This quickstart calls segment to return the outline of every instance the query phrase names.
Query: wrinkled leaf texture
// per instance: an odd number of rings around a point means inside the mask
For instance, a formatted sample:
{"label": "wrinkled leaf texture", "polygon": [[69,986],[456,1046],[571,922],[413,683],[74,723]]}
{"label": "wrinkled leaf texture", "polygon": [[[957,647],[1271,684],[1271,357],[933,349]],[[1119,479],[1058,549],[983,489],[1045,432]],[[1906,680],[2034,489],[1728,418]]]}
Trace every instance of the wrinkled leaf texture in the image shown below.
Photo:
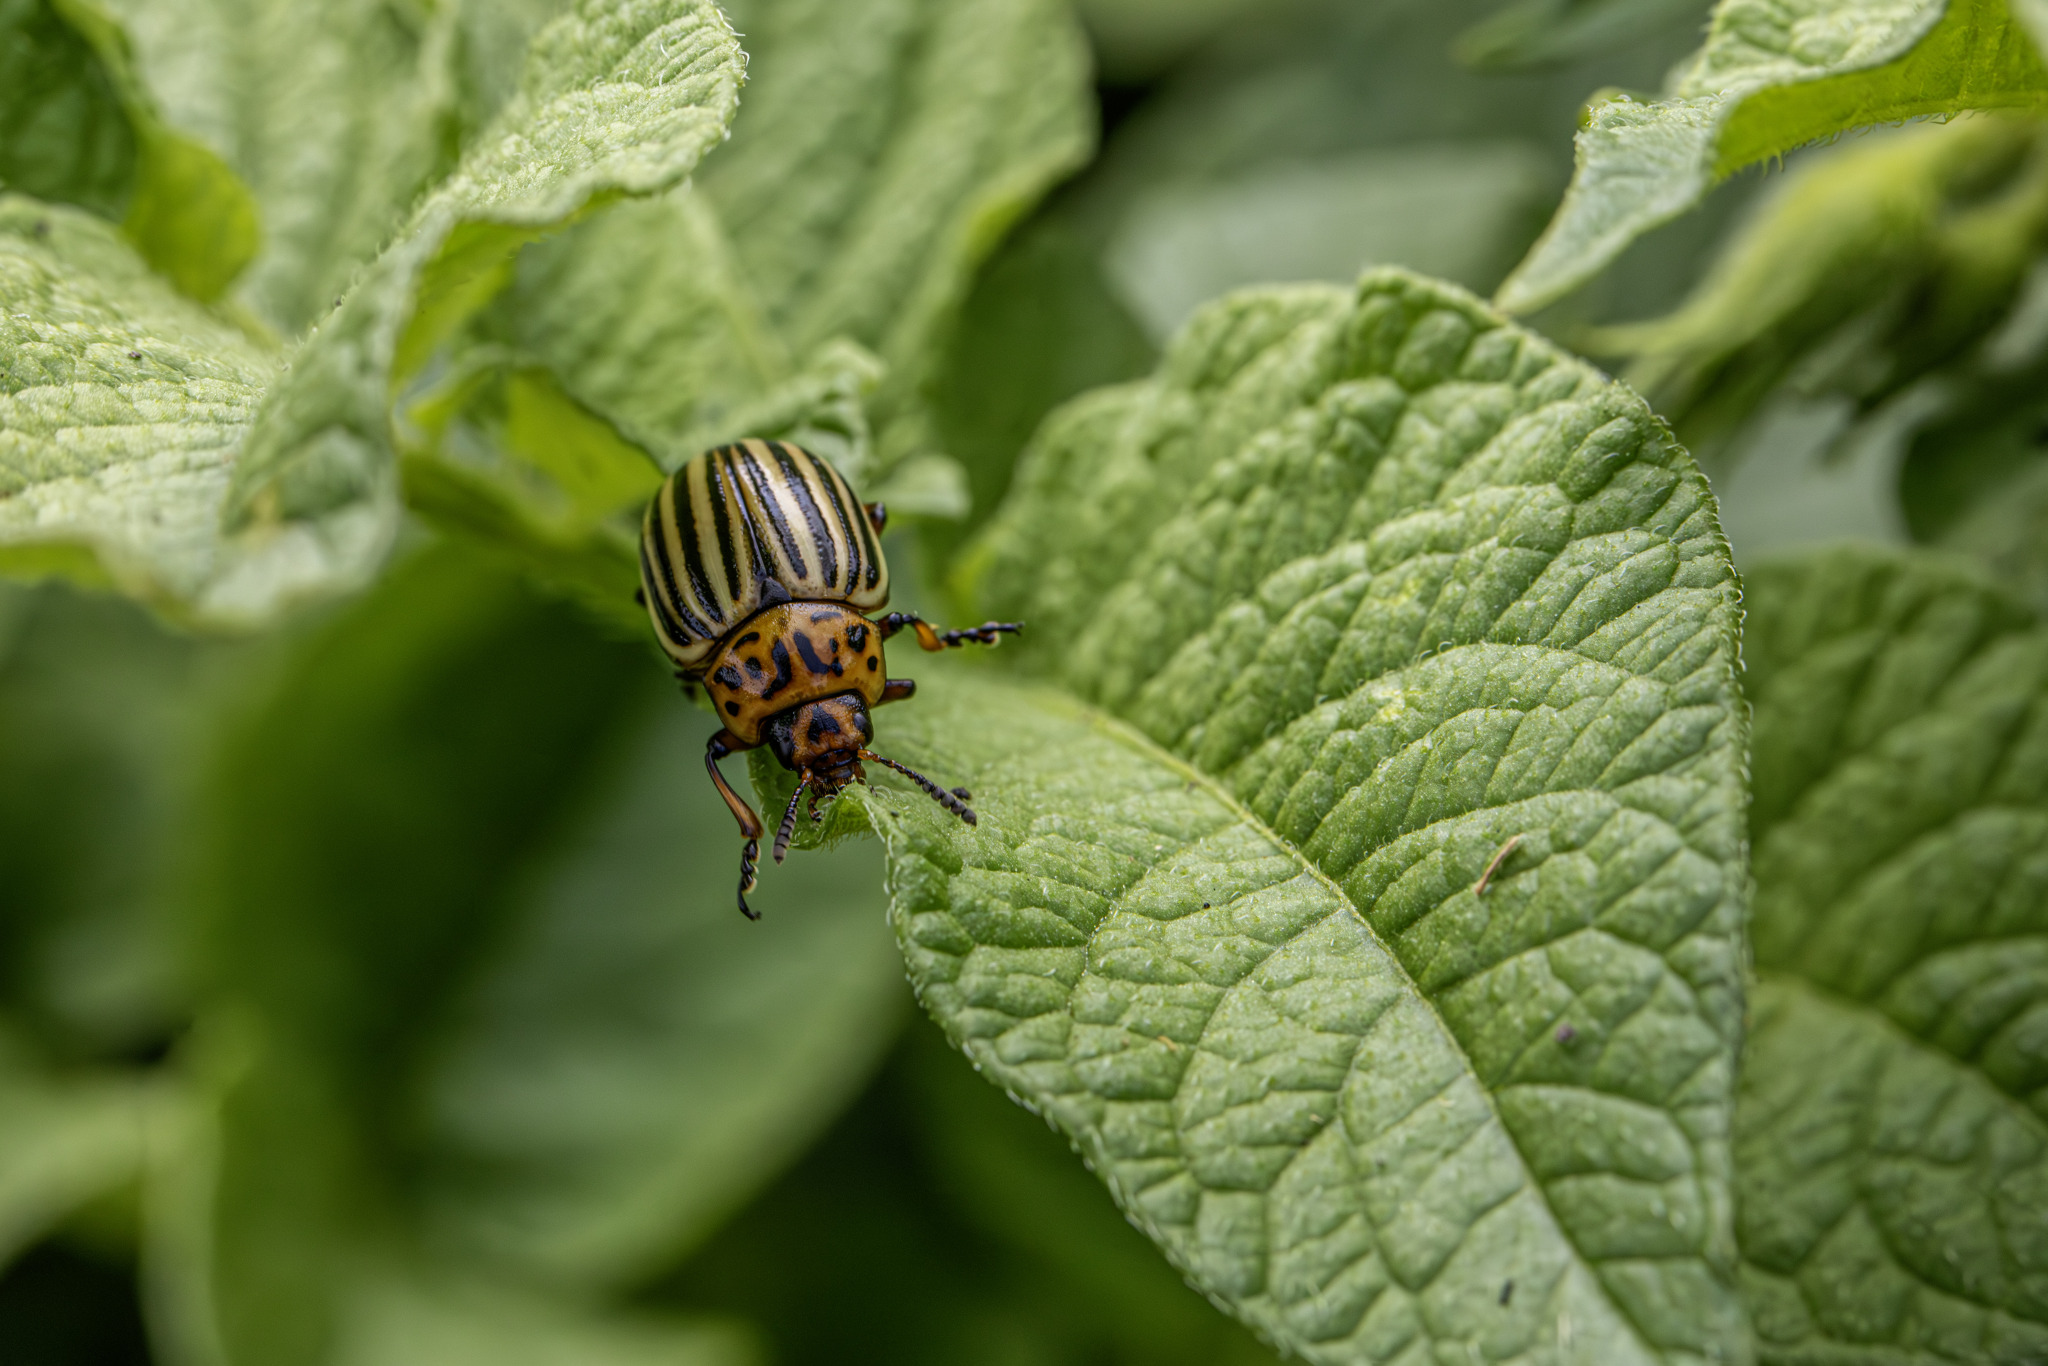
{"label": "wrinkled leaf texture", "polygon": [[84,217],[10,198],[0,219],[0,300],[6,311],[8,481],[4,554],[15,569],[59,569],[116,583],[181,616],[231,624],[259,623],[296,599],[361,583],[376,568],[397,526],[399,504],[390,404],[463,320],[504,286],[517,248],[622,195],[650,194],[679,182],[722,137],[734,109],[743,60],[729,26],[709,0],[589,0],[535,36],[521,90],[450,175],[416,206],[408,222],[278,374],[275,361],[209,314],[154,285],[139,261]]}
{"label": "wrinkled leaf texture", "polygon": [[854,6],[826,0],[754,0],[729,7],[750,56],[745,108],[726,147],[689,189],[612,213],[529,255],[508,311],[516,344],[548,365],[569,391],[674,464],[707,442],[751,434],[726,427],[732,413],[792,378],[820,347],[839,337],[860,343],[889,365],[887,402],[902,405],[926,376],[934,347],[979,264],[1013,222],[1093,149],[1085,47],[1070,14],[1056,0],[887,0]]}
{"label": "wrinkled leaf texture", "polygon": [[863,798],[886,844],[895,926],[924,1005],[981,1070],[1065,1131],[1130,1215],[1207,1294],[1315,1363],[1448,1359],[1621,1363],[1744,1359],[1730,1212],[1728,1137],[1741,998],[1744,719],[1734,692],[1736,586],[1705,481],[1639,399],[1450,287],[1383,270],[1357,287],[1247,291],[1198,314],[1149,380],[1084,396],[1048,420],[975,564],[991,612],[1027,621],[1034,681],[956,666],[907,707],[880,714],[877,739],[976,795],[981,824],[968,830],[921,798]]}
{"label": "wrinkled leaf texture", "polygon": [[1930,553],[1847,547],[1760,565],[1748,580],[1747,683],[1755,704],[1755,986],[1736,1135],[1743,1279],[1763,1362],[2025,1362],[2048,1356],[2048,629],[1966,565]]}

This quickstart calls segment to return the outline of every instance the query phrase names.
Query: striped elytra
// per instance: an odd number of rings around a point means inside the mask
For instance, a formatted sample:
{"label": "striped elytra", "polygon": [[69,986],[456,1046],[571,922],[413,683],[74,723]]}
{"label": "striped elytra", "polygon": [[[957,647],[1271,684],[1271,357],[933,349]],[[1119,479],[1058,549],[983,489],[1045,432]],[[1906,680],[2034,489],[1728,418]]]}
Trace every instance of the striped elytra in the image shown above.
{"label": "striped elytra", "polygon": [[926,652],[998,640],[1021,627],[1001,622],[941,633],[909,611],[867,617],[887,604],[890,579],[878,538],[886,517],[880,504],[863,505],[832,466],[792,444],[750,438],[697,455],[662,483],[643,516],[639,557],[642,600],[663,649],[686,684],[699,682],[722,724],[706,743],[706,769],[743,835],[738,908],[754,919],[745,895],[755,887],[762,820],[719,772],[719,759],[764,746],[799,779],[777,829],[772,856],[780,863],[792,839],[803,798],[816,820],[817,804],[866,779],[865,763],[874,762],[901,774],[970,826],[977,820],[964,789],[949,789],[868,748],[874,732],[871,710],[915,695],[914,680],[888,677],[884,642],[907,627]]}
{"label": "striped elytra", "polygon": [[792,443],[751,439],[707,451],[686,463],[662,484],[644,516],[640,552],[643,594],[659,643],[681,672],[701,673],[727,632],[764,607],[790,599],[838,602],[867,613],[887,605],[890,584],[886,561],[869,515],[833,467]]}

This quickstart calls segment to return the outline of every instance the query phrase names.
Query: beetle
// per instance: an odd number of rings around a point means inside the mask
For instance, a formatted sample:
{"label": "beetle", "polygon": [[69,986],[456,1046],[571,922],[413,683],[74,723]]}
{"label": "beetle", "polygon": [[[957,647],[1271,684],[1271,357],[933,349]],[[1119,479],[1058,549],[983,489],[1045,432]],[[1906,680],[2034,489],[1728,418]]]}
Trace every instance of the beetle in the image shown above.
{"label": "beetle", "polygon": [[965,789],[946,789],[901,763],[872,752],[872,708],[913,697],[915,681],[887,677],[883,642],[908,627],[926,652],[978,642],[993,645],[1022,625],[998,622],[942,633],[913,613],[895,611],[871,620],[888,603],[890,580],[880,541],[887,510],[879,503],[862,504],[833,466],[793,443],[751,438],[697,455],[664,480],[642,519],[637,600],[646,608],[658,641],[683,683],[703,685],[723,725],[707,742],[706,768],[744,838],[738,901],[745,917],[759,919],[745,898],[755,887],[762,822],[720,773],[720,759],[766,745],[783,767],[800,775],[772,845],[775,862],[782,863],[806,792],[814,821],[820,796],[829,800],[854,781],[867,781],[863,761],[879,763],[903,775],[966,824],[977,823]]}

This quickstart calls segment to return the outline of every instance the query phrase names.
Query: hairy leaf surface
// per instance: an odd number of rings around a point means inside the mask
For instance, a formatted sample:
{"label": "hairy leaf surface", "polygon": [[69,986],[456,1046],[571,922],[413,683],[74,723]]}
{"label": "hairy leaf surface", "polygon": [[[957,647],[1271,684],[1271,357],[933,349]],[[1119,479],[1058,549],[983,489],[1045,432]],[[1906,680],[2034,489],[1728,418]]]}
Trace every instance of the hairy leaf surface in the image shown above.
{"label": "hairy leaf surface", "polygon": [[172,125],[223,157],[250,186],[263,216],[264,246],[233,296],[281,338],[294,339],[329,313],[358,270],[391,238],[419,194],[448,168],[444,146],[456,93],[454,16],[469,5],[397,6],[372,0],[106,0],[134,38],[138,76]]}
{"label": "hairy leaf surface", "polygon": [[211,315],[181,304],[87,224],[11,200],[2,232],[17,265],[8,280],[9,400],[24,412],[0,438],[20,448],[0,516],[4,552],[18,568],[64,568],[110,578],[187,616],[228,623],[260,622],[297,599],[362,583],[378,564],[396,529],[400,506],[391,411],[397,392],[466,318],[504,286],[517,247],[618,196],[652,194],[679,182],[721,138],[733,112],[743,59],[728,25],[709,0],[588,0],[536,36],[520,93],[452,173],[416,207],[408,223],[283,368]]}
{"label": "hairy leaf surface", "polygon": [[1475,1361],[1736,1361],[1745,1348],[1734,1292],[1727,1139],[1741,1003],[1742,717],[1733,692],[1735,584],[1704,480],[1638,399],[1450,288],[1388,270],[1358,286],[1244,293],[1199,314],[1150,380],[1084,397],[1048,421],[979,557],[989,607],[1027,622],[1037,685],[951,670],[918,706],[882,713],[877,742],[974,791],[981,823],[969,830],[921,800],[868,799],[887,846],[897,929],[924,1003],[978,1067],[1063,1128],[1132,1216],[1201,1287],[1277,1341],[1321,1363],[1463,1353]]}
{"label": "hairy leaf surface", "polygon": [[1674,80],[1665,98],[1645,102],[1620,94],[1596,101],[1581,122],[1574,179],[1549,228],[1495,296],[1501,307],[1521,313],[1567,294],[1613,260],[1634,238],[1694,207],[1717,181],[1742,168],[1815,141],[1876,124],[1975,110],[2048,107],[2048,70],[2028,33],[2013,21],[2004,0],[1795,0],[1722,0],[1703,47]]}
{"label": "hairy leaf surface", "polygon": [[2048,1354],[2048,734],[2048,629],[1961,566],[1930,555],[1847,548],[1761,566],[1751,578],[1745,652],[1756,711],[1756,997],[1736,1129],[1740,1234],[1749,1302],[1765,1362],[1851,1360],[1884,1366],[1929,1362],[2023,1362]]}
{"label": "hairy leaf surface", "polygon": [[743,434],[728,427],[734,409],[758,399],[833,337],[848,337],[878,354],[890,368],[890,391],[901,399],[925,376],[936,334],[957,306],[975,268],[1013,221],[1088,153],[1092,145],[1084,47],[1067,8],[1050,0],[751,0],[730,10],[749,53],[747,100],[732,139],[691,190],[593,222],[530,257],[517,299],[517,344],[545,360],[577,397],[664,451]]}
{"label": "hairy leaf surface", "polygon": [[57,569],[119,587],[166,608],[207,610],[227,556],[219,535],[219,507],[239,446],[277,366],[239,332],[181,295],[148,267],[110,225],[81,212],[6,194],[0,197],[0,565],[18,573]]}

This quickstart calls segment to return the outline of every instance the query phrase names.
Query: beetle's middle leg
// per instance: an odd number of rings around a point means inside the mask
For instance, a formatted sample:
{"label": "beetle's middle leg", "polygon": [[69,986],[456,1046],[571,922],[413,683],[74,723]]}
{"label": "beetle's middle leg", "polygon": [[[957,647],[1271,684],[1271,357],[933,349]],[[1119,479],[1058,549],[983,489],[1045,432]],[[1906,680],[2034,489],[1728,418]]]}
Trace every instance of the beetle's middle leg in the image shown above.
{"label": "beetle's middle leg", "polygon": [[722,729],[707,740],[706,767],[719,793],[735,817],[745,841],[742,853],[738,900],[739,909],[749,920],[758,920],[760,915],[747,904],[746,895],[757,886],[756,867],[763,826],[753,810],[727,783],[718,767],[718,760],[754,747],[744,744],[728,730]]}
{"label": "beetle's middle leg", "polygon": [[1003,634],[1021,634],[1022,623],[986,622],[977,627],[963,628],[939,632],[915,613],[905,612],[890,612],[876,622],[881,638],[886,640],[905,627],[913,629],[918,638],[921,648],[928,652],[936,652],[949,648],[956,648],[970,642],[995,645]]}

